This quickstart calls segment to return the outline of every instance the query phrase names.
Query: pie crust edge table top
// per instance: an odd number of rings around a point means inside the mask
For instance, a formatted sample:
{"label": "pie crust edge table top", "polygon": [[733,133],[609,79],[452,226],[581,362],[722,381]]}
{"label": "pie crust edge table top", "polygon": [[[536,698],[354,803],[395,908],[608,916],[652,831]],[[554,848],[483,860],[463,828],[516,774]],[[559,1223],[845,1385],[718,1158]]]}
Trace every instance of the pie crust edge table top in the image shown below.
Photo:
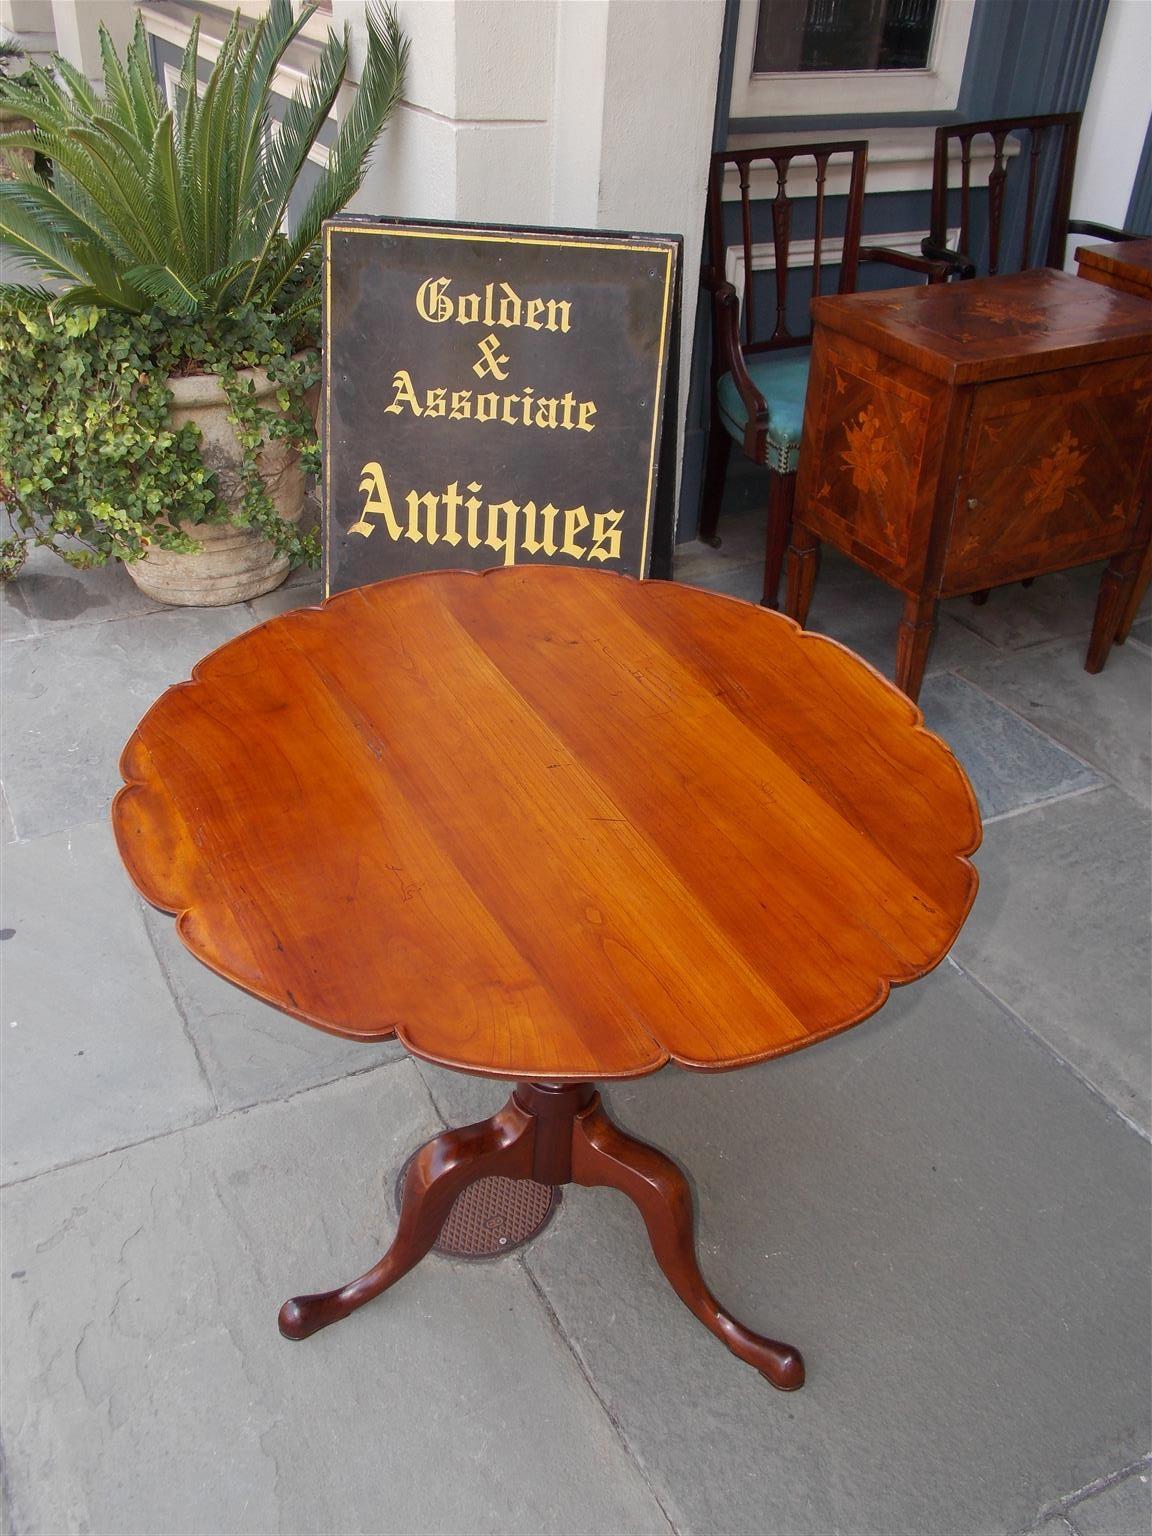
{"label": "pie crust edge table top", "polygon": [[883,1005],[890,987],[922,976],[945,956],[975,897],[980,818],[967,776],[912,702],[849,650],[774,613],[701,589],[561,566],[424,574],[378,583],[272,619],[217,649],[151,707],[125,748],[112,820],[123,861],[144,898],[177,917],[182,942],[210,968],[291,1015],[350,1038],[398,1037],[415,1056],[487,1076],[566,1083],[644,1075],[672,1060],[703,1071],[738,1067],[798,1049],[858,1022]]}

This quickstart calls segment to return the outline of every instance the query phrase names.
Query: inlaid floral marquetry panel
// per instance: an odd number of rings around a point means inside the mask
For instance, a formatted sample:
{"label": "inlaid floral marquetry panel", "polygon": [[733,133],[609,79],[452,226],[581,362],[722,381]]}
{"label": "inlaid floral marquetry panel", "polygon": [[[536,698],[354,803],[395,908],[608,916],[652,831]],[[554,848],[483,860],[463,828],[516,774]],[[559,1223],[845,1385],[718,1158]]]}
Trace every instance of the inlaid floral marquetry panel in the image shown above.
{"label": "inlaid floral marquetry panel", "polygon": [[858,362],[850,366],[839,360],[831,362],[824,379],[823,439],[816,451],[822,470],[815,488],[814,503],[823,515],[852,529],[852,538],[888,559],[901,559],[906,555],[914,498],[925,446],[928,406],[926,397]]}
{"label": "inlaid floral marquetry panel", "polygon": [[994,562],[1006,568],[1029,566],[1043,551],[1088,559],[1123,528],[1146,468],[1149,411],[1140,409],[1148,395],[1147,369],[1135,359],[1098,368],[1035,378],[1027,397],[1008,387],[986,389],[977,399],[965,447],[948,563],[949,581]]}

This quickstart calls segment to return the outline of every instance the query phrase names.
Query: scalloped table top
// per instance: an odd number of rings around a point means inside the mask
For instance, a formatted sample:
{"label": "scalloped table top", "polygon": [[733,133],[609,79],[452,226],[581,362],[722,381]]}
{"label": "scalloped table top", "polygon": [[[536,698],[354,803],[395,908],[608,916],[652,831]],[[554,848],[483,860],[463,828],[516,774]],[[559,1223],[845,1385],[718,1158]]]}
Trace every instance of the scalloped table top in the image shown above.
{"label": "scalloped table top", "polygon": [[931,970],[950,948],[975,896],[980,820],[966,775],[905,696],[840,644],[802,631],[784,616],[690,586],[541,565],[476,574],[441,572],[383,582],[274,619],[218,648],[151,708],[125,747],[113,820],[121,856],[147,901],[176,914],[182,942],[211,969],[285,1011],[333,1033],[370,1040],[396,1034],[416,1056],[488,1076],[554,1081],[638,1077],[673,1060],[704,1071],[732,1068],[795,1050],[862,1020],[883,1004],[890,988]]}

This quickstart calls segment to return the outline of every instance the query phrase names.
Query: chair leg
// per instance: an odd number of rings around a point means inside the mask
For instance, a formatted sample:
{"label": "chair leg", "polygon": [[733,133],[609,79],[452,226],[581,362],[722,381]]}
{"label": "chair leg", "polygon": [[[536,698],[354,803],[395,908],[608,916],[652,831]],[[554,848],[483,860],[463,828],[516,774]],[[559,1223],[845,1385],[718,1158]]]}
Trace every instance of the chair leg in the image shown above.
{"label": "chair leg", "polygon": [[720,420],[718,410],[713,406],[710,423],[699,529],[700,541],[717,548],[720,543],[717,531],[732,443],[732,439]]}
{"label": "chair leg", "polygon": [[974,606],[982,606],[986,604],[990,595],[990,589],[981,589],[970,594],[970,600]]}
{"label": "chair leg", "polygon": [[898,632],[896,671],[896,684],[914,702],[918,699],[936,619],[937,598],[915,593],[906,597]]}
{"label": "chair leg", "polygon": [[783,565],[792,531],[796,476],[794,472],[783,476],[771,471],[769,478],[769,491],[762,605],[773,610],[778,609],[778,593]]}
{"label": "chair leg", "polygon": [[794,521],[788,550],[787,583],[785,612],[802,626],[806,623],[819,563],[820,540],[799,522]]}

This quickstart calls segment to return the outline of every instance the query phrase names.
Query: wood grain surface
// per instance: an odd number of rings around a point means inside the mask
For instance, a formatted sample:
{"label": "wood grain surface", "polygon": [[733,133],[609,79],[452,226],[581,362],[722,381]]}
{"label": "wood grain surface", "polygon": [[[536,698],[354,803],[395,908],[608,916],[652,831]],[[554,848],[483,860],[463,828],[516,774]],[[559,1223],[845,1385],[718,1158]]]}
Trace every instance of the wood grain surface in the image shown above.
{"label": "wood grain surface", "polygon": [[1078,247],[1075,254],[1079,276],[1117,291],[1143,298],[1152,298],[1152,239],[1136,240]]}
{"label": "wood grain surface", "polygon": [[1152,325],[1146,308],[1130,295],[1084,284],[1081,279],[1065,272],[1037,269],[1004,276],[815,299],[811,305],[815,330],[823,325],[880,350],[919,371],[957,385],[1023,376],[1075,365],[1148,354]]}
{"label": "wood grain surface", "polygon": [[862,1019],[946,954],[974,898],[980,823],[971,787],[947,746],[924,729],[918,708],[848,650],[750,604],[679,585],[541,565],[475,574],[437,573],[381,583],[272,620],[218,649],[152,707],[125,748],[112,820],[125,866],[147,901],[174,913],[185,945],[216,972],[292,1014],[334,1033],[371,1040],[396,1033],[415,1055],[464,1070],[509,1078],[564,1081],[644,1075],[673,1058],[692,1069],[727,1069],[797,1049]]}

